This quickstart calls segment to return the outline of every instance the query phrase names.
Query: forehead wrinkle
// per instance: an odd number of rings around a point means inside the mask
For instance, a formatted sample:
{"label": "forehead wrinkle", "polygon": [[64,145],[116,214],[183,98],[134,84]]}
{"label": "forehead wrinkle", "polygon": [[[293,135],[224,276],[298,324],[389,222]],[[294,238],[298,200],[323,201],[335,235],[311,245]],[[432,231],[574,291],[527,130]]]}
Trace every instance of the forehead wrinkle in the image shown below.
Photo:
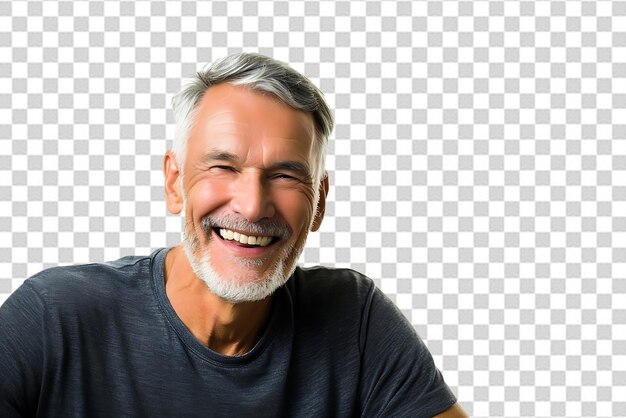
{"label": "forehead wrinkle", "polygon": [[[199,157],[196,161],[206,163],[211,160],[235,162],[244,165],[249,162],[259,168],[270,167],[277,161],[298,161],[305,164],[311,173],[311,153],[315,140],[315,125],[311,113],[289,108],[281,102],[262,100],[255,94],[242,96],[243,90],[224,85],[209,89],[197,114],[195,138],[199,153],[192,153]],[[265,147],[266,139],[268,143],[283,143],[278,148],[270,151],[271,155],[265,155],[270,150]],[[231,155],[222,154],[215,151],[225,151]],[[254,145],[261,145],[262,151]],[[261,105],[264,109],[256,110]],[[260,155],[256,154],[260,150]]]}
{"label": "forehead wrinkle", "polygon": [[[249,135],[257,136],[261,138],[274,136],[267,131],[271,126],[261,130],[249,120],[238,117],[238,110],[231,108],[230,97],[233,93],[228,93],[225,98],[205,102],[199,111],[196,127],[200,128],[206,133],[219,133],[222,127],[224,133],[236,133],[240,127]],[[288,137],[280,137],[278,138],[298,141],[298,137],[302,135],[315,140],[315,125],[311,114],[297,109],[289,108],[295,115],[295,120],[285,120],[283,116],[273,115],[280,118],[274,122],[285,126],[290,126],[289,130],[290,132]],[[276,102],[272,99],[270,107],[289,107],[281,102]]]}
{"label": "forehead wrinkle", "polygon": [[201,123],[206,131],[210,131],[216,128],[226,126],[238,126],[249,127],[249,123],[238,121],[236,119],[232,114],[233,112],[227,109],[210,115],[202,120]]}

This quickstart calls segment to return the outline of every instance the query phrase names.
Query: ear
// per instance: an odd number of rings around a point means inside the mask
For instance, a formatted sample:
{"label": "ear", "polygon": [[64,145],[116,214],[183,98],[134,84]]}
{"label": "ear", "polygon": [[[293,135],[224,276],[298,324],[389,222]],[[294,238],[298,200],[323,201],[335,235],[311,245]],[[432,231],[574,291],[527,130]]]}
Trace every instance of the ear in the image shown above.
{"label": "ear", "polygon": [[175,155],[172,151],[167,151],[164,158],[163,170],[165,183],[165,193],[166,205],[169,212],[173,214],[178,214],[182,211],[183,203],[182,191],[180,187],[182,178],[178,166]]}
{"label": "ear", "polygon": [[320,183],[319,188],[319,198],[314,220],[310,231],[317,231],[320,227],[325,213],[326,199],[329,189],[328,173],[324,173],[324,177]]}

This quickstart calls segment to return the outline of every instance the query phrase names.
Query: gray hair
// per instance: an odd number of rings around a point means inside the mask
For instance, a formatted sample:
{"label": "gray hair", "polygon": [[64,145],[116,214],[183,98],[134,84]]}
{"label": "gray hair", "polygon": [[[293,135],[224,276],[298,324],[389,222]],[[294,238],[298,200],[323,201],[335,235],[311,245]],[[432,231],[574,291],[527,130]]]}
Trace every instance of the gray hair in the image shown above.
{"label": "gray hair", "polygon": [[237,53],[213,62],[209,67],[197,73],[194,79],[172,98],[172,102],[176,124],[175,136],[172,150],[176,156],[181,173],[184,163],[188,139],[193,127],[198,106],[204,94],[210,87],[223,82],[238,86],[245,86],[257,91],[270,94],[287,105],[295,109],[312,113],[315,126],[315,146],[316,168],[314,181],[319,182],[325,174],[325,158],[327,142],[334,125],[333,117],[321,91],[307,78],[293,69],[285,63],[259,54],[249,53]]}

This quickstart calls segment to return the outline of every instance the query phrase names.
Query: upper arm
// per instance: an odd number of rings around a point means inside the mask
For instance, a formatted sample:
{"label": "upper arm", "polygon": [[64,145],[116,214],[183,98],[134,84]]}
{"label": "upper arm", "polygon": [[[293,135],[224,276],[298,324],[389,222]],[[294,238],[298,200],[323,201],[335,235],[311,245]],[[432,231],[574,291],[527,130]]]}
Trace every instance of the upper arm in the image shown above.
{"label": "upper arm", "polygon": [[445,382],[440,372],[436,367],[429,351],[409,322],[394,304],[380,290],[375,288],[361,333],[366,335],[362,338],[361,357],[362,361],[360,389],[360,406],[362,416],[403,416],[430,417],[447,409],[456,402],[456,398]]}
{"label": "upper arm", "polygon": [[43,341],[44,325],[44,308],[41,298],[27,281],[10,296],[0,308],[0,377],[0,416],[5,417],[34,415],[41,385],[44,347]]}

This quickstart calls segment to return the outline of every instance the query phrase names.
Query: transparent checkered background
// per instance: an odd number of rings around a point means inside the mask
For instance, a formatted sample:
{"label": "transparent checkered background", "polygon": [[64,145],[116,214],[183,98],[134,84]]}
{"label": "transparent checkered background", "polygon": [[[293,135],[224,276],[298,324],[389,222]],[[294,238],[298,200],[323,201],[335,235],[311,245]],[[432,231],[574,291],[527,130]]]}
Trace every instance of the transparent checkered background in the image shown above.
{"label": "transparent checkered background", "polygon": [[328,167],[332,184],[327,216],[320,232],[311,236],[301,262],[352,267],[369,275],[400,306],[422,336],[461,404],[473,417],[626,417],[626,2],[613,1],[13,1],[0,1],[0,304],[29,276],[52,265],[109,260],[130,254],[142,254],[179,242],[182,220],[166,213],[162,188],[162,156],[174,137],[170,99],[194,71],[216,58],[241,50],[261,52],[290,63],[320,86],[335,111],[337,126],[329,147]]}

